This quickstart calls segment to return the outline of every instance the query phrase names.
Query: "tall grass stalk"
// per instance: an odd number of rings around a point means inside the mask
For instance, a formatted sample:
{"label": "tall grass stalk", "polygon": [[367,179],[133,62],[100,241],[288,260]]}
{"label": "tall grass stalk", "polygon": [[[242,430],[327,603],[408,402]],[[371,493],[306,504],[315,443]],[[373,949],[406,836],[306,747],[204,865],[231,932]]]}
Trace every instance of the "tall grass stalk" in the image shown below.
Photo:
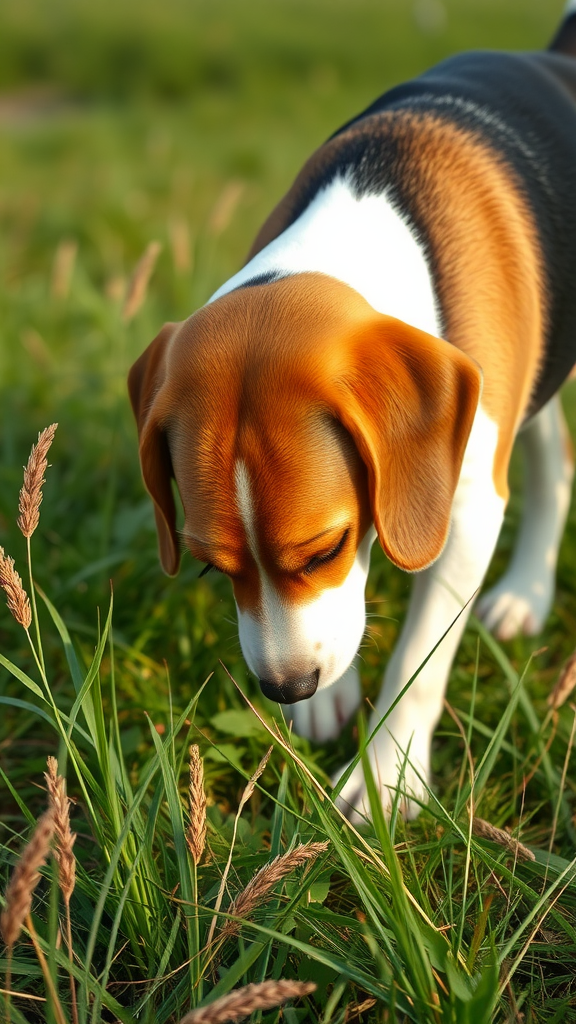
{"label": "tall grass stalk", "polygon": [[37,443],[33,445],[24,472],[24,479],[19,498],[19,509],[18,526],[26,540],[28,568],[33,615],[36,637],[36,652],[43,676],[46,674],[36,602],[35,587],[32,569],[31,539],[38,525],[42,500],[42,487],[45,482],[44,475],[48,465],[47,458],[58,424],[54,423],[39,433]]}
{"label": "tall grass stalk", "polygon": [[208,946],[212,942],[222,902],[231,865],[239,821],[242,811],[254,792],[257,781],[263,773],[273,749],[272,745],[260,762],[256,770],[249,780],[243,791],[235,817],[229,853],[220,884],[214,908],[214,914],[210,925],[207,942]]}

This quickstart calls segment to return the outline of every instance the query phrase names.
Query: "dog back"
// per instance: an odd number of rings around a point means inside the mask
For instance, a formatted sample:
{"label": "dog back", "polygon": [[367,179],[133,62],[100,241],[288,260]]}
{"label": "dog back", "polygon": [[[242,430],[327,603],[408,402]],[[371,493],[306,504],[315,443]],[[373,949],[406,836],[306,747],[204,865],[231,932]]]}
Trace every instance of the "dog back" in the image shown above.
{"label": "dog back", "polygon": [[[436,199],[430,200],[432,175],[442,175],[433,137],[453,130],[466,144],[471,140],[493,166],[502,170],[518,200],[525,205],[535,233],[535,245],[540,268],[544,332],[539,368],[525,417],[532,416],[550,399],[576,364],[576,190],[573,185],[576,168],[576,59],[557,52],[518,53],[479,51],[451,57],[415,79],[390,90],[342,128],[312,157],[297,181],[259,234],[251,256],[298,219],[318,193],[339,175],[351,182],[358,197],[385,192],[414,230],[426,250],[438,293],[446,339],[459,342],[442,292],[450,278],[450,264],[459,257],[453,245],[444,257],[441,251],[444,243],[439,226],[447,221]],[[468,176],[463,174],[460,186],[462,212],[466,214],[466,191],[472,186]],[[511,280],[518,268],[509,265]],[[469,167],[475,159],[470,148]]]}

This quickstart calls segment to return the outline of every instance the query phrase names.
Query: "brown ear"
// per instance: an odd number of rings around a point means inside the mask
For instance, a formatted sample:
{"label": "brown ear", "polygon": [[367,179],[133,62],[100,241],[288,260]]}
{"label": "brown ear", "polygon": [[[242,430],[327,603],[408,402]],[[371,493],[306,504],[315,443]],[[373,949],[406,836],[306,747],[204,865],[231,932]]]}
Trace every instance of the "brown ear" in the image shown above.
{"label": "brown ear", "polygon": [[383,549],[393,563],[407,571],[418,571],[427,567],[440,555],[448,536],[452,503],[466,446],[481,392],[481,370],[467,355],[447,343],[389,317],[380,317],[349,342],[349,370],[340,381],[336,414],[351,435],[368,470],[373,519]]}
{"label": "brown ear", "polygon": [[172,576],[178,572],[180,556],[176,527],[176,510],[171,480],[173,476],[172,464],[165,431],[163,427],[159,396],[164,381],[166,351],[169,342],[179,324],[166,324],[158,335],[131,368],[128,379],[128,387],[133,410],[136,418],[140,443],[140,459],[144,483],[153,500],[158,537],[160,561],[165,572]]}

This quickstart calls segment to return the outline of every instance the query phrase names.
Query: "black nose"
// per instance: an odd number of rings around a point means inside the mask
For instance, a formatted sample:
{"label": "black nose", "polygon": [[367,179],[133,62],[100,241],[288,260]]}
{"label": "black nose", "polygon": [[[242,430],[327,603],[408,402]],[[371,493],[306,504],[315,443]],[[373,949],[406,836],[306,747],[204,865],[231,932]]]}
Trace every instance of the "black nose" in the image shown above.
{"label": "black nose", "polygon": [[284,704],[291,704],[310,697],[314,695],[318,685],[320,670],[317,669],[307,675],[291,679],[286,679],[278,683],[266,680],[260,679],[260,685],[262,692],[268,699]]}

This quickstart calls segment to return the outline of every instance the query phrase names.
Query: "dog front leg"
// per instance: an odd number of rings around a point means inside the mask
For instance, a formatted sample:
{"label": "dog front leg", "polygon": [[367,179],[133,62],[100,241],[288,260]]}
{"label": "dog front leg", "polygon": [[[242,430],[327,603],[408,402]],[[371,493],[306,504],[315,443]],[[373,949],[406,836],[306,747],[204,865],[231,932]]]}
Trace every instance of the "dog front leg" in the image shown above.
{"label": "dog front leg", "polygon": [[574,461],[569,433],[563,414],[560,399],[557,394],[528,424],[519,436],[525,459],[524,499],[521,524],[510,567],[494,587],[480,598],[476,610],[478,615],[500,640],[507,640],[518,634],[537,635],[543,628],[550,611],[554,596],[557,558],[566,519],[569,510],[574,470]]}
{"label": "dog front leg", "polygon": [[[444,693],[453,658],[465,627],[471,603],[489,565],[502,523],[505,501],[495,490],[492,474],[494,443],[488,446],[490,420],[485,422],[483,431],[474,425],[453,506],[451,531],[443,553],[434,565],[416,576],[407,617],[398,643],[387,668],[383,687],[369,724],[369,733],[387,715],[369,749],[371,765],[385,811],[389,812],[405,759],[402,805],[406,817],[415,817],[426,800],[430,776],[430,750],[433,731],[442,711]],[[340,794],[339,804],[352,819],[358,821],[369,813],[362,768],[358,765]],[[414,682],[391,711],[392,706],[408,682],[418,672]]]}

